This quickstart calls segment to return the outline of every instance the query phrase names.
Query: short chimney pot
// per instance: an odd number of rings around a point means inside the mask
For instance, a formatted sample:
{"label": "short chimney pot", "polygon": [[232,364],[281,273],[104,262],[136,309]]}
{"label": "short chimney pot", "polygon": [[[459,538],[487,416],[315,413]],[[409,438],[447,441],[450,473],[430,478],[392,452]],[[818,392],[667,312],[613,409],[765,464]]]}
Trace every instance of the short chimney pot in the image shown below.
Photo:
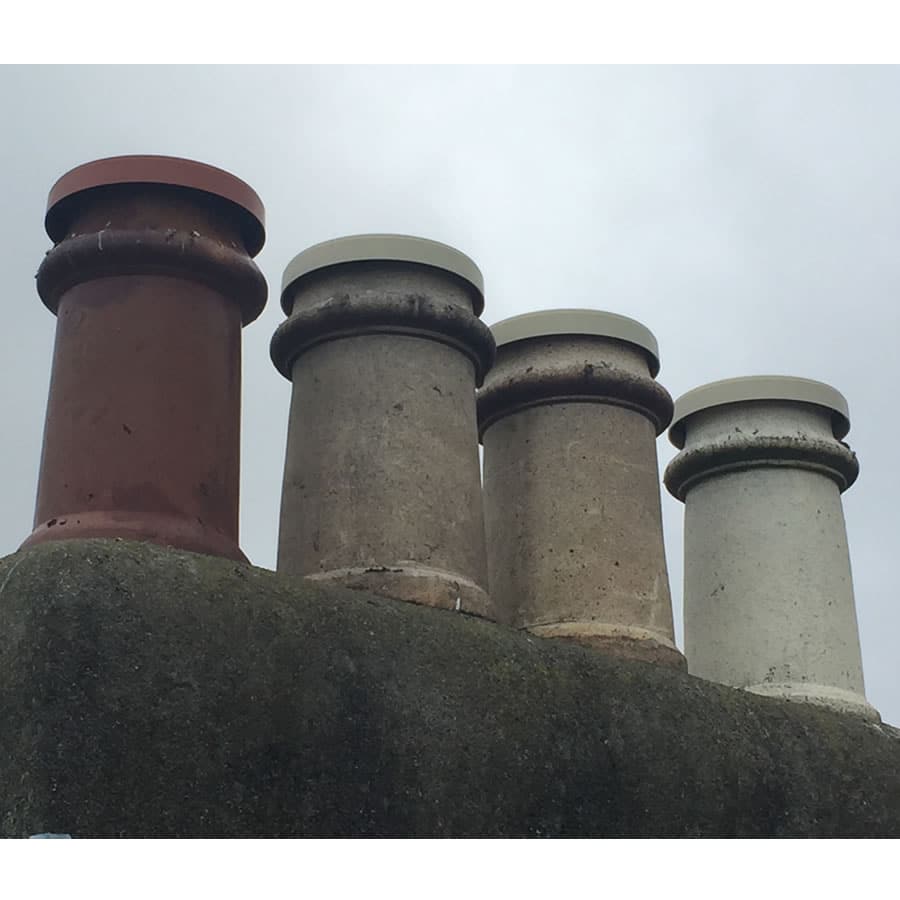
{"label": "short chimney pot", "polygon": [[656,339],[642,324],[623,316],[594,310],[569,309],[528,313],[492,326],[498,347],[496,363],[478,394],[479,425],[484,451],[484,488],[490,588],[496,619],[540,636],[566,638],[619,654],[683,668],[685,659],[676,647],[663,539],[656,437],[670,423],[672,398],[654,379],[660,367]]}
{"label": "short chimney pot", "polygon": [[843,440],[850,428],[847,402],[837,390],[820,382],[784,376],[754,376],[714,382],[688,392],[677,401],[669,438],[680,451],[668,466],[664,479],[669,492],[685,503],[684,550],[684,600],[685,646],[689,671],[699,677],[773,697],[813,703],[879,720],[878,712],[866,702],[846,529],[840,494],[854,483],[859,470],[857,458]]}

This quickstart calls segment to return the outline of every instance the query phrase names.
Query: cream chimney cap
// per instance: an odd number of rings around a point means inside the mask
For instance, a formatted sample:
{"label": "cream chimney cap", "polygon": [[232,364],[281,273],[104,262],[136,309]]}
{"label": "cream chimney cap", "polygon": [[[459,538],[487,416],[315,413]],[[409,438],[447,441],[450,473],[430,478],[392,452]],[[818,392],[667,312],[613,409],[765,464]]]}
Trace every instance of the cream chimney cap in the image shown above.
{"label": "cream chimney cap", "polygon": [[750,401],[783,401],[804,402],[824,407],[832,413],[833,434],[840,441],[849,431],[850,425],[848,404],[844,396],[828,384],[803,378],[771,375],[767,376],[747,376],[717,381],[695,388],[676,399],[672,423],[668,432],[669,440],[679,449],[683,448],[685,436],[685,422],[692,414],[717,406]]}
{"label": "cream chimney cap", "polygon": [[490,327],[498,347],[519,341],[557,335],[585,335],[617,339],[636,345],[648,354],[651,374],[655,378],[659,370],[659,350],[655,336],[646,327],[636,320],[610,312],[590,309],[557,309],[527,313],[503,320]]}
{"label": "cream chimney cap", "polygon": [[415,263],[445,270],[465,280],[477,290],[478,298],[474,312],[480,316],[484,305],[484,281],[482,273],[472,259],[449,245],[421,237],[393,234],[362,234],[336,238],[311,246],[293,258],[284,271],[282,282],[282,305],[288,313],[289,306],[285,307],[285,295],[292,284],[304,276],[320,269],[346,263],[369,261],[397,261]]}

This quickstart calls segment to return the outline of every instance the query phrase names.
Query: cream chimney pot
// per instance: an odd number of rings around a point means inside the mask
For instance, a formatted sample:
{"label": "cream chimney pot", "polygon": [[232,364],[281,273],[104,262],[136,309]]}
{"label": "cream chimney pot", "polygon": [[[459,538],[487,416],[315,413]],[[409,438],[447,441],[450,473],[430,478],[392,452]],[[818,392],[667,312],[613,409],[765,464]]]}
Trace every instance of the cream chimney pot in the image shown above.
{"label": "cream chimney pot", "polygon": [[706,385],[685,394],[677,401],[669,439],[681,450],[665,471],[666,488],[685,503],[684,611],[686,656],[691,674],[765,695],[820,704],[878,720],[878,712],[866,702],[846,531],[840,494],[858,477],[856,456],[842,440],[850,428],[847,403],[840,393],[826,384],[799,378],[765,376],[730,379]]}

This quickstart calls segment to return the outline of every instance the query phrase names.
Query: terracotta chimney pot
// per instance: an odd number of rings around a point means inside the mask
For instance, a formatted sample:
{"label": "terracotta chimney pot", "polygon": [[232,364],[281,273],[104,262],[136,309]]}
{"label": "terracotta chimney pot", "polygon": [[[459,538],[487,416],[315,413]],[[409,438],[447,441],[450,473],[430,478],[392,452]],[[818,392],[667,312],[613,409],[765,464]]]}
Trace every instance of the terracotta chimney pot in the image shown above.
{"label": "terracotta chimney pot", "polygon": [[22,547],[45,541],[97,537],[142,540],[245,561],[238,544],[241,345],[241,327],[257,318],[266,301],[266,281],[252,260],[264,242],[264,213],[261,201],[248,185],[224,171],[190,160],[159,156],[123,156],[86,163],[61,177],[50,192],[45,224],[54,245],[37,271],[37,293],[58,319],[33,532]]}

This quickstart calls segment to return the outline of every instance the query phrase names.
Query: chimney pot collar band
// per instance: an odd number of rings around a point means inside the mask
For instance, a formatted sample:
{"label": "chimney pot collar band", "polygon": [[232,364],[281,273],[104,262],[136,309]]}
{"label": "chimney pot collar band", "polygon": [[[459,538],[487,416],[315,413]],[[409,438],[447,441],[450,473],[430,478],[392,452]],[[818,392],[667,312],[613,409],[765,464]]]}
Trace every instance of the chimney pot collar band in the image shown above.
{"label": "chimney pot collar band", "polygon": [[449,245],[421,237],[395,234],[362,234],[336,238],[311,246],[294,257],[285,269],[282,281],[282,305],[286,313],[290,314],[290,305],[285,304],[286,294],[295,282],[318,269],[356,262],[396,261],[423,265],[447,271],[472,285],[478,296],[474,311],[479,316],[484,307],[484,282],[482,274],[472,259]]}
{"label": "chimney pot collar band", "polygon": [[693,486],[714,476],[751,469],[785,467],[817,472],[831,478],[841,493],[854,484],[859,474],[859,463],[855,453],[848,447],[839,442],[807,438],[735,435],[732,440],[683,450],[671,460],[664,473],[664,483],[671,495],[683,503]]}
{"label": "chimney pot collar band", "polygon": [[494,362],[495,348],[493,337],[487,325],[469,311],[427,298],[411,297],[399,299],[392,294],[381,296],[368,296],[363,299],[349,296],[333,297],[327,301],[308,308],[296,309],[276,330],[270,343],[270,356],[275,366],[284,377],[291,380],[294,361],[312,347],[329,340],[377,334],[395,334],[433,340],[454,347],[473,362],[476,386],[480,386]]}
{"label": "chimney pot collar band", "polygon": [[826,408],[832,413],[832,424],[834,436],[837,440],[842,440],[850,430],[849,411],[847,401],[839,391],[825,383],[798,377],[769,375],[765,376],[747,376],[721,380],[700,386],[684,394],[675,401],[673,420],[668,433],[671,443],[679,449],[684,448],[686,420],[694,414],[713,407],[737,403],[757,401],[784,401],[808,403]]}
{"label": "chimney pot collar band", "polygon": [[672,399],[664,387],[650,377],[637,377],[633,372],[616,368],[594,369],[589,378],[583,370],[557,369],[552,368],[518,377],[496,378],[478,391],[477,400],[479,439],[483,440],[488,428],[506,417],[536,406],[561,403],[592,402],[622,407],[643,415],[651,422],[657,436],[663,432],[671,419]]}
{"label": "chimney pot collar band", "polygon": [[557,309],[532,312],[505,319],[491,326],[498,348],[504,345],[530,339],[564,335],[582,335],[618,339],[638,346],[648,355],[651,375],[655,378],[660,368],[658,343],[652,332],[638,321],[615,313],[591,309]]}
{"label": "chimney pot collar band", "polygon": [[259,268],[247,255],[208,239],[184,233],[149,232],[120,229],[109,233],[101,250],[95,235],[81,235],[67,239],[47,253],[36,275],[37,291],[45,306],[55,315],[62,295],[73,286],[98,278],[128,275],[158,275],[186,279],[204,284],[240,305],[243,325],[247,325],[261,314],[267,298],[267,284]]}
{"label": "chimney pot collar band", "polygon": [[45,223],[47,234],[57,244],[66,236],[69,217],[68,211],[76,196],[96,188],[119,184],[156,184],[185,188],[214,195],[229,201],[238,209],[242,222],[242,229],[248,253],[253,257],[261,250],[265,240],[265,212],[261,199],[251,187],[239,178],[221,169],[194,160],[158,155],[128,155],[95,160],[74,168],[59,178],[49,193]]}

